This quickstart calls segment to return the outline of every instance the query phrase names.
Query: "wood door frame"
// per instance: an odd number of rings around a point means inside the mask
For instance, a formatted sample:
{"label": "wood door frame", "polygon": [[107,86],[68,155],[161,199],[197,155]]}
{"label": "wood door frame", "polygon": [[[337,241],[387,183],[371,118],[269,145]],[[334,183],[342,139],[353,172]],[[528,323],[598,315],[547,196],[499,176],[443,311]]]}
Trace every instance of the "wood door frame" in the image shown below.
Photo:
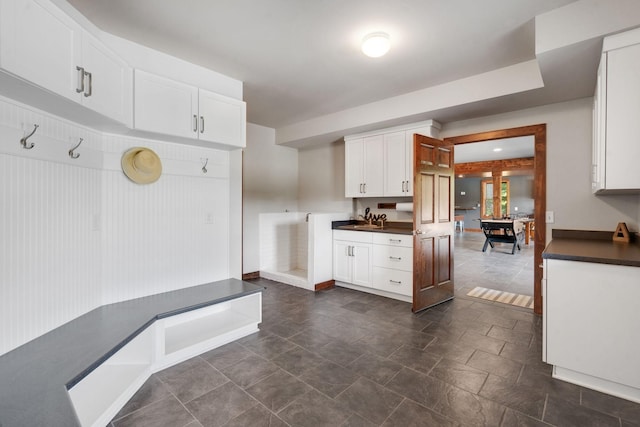
{"label": "wood door frame", "polygon": [[546,225],[545,221],[546,201],[546,123],[528,126],[498,130],[445,138],[443,139],[455,145],[498,139],[526,136],[534,136],[534,216],[535,224],[534,245],[534,310],[535,314],[542,314],[542,293],[541,295],[543,273],[542,266],[542,253],[546,244]]}

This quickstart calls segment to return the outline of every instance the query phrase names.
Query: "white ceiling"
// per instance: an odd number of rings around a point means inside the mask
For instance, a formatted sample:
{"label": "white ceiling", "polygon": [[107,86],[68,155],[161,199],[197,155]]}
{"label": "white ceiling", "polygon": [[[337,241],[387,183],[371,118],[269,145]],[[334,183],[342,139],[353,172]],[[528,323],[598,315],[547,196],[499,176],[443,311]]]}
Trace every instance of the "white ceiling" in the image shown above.
{"label": "white ceiling", "polygon": [[[244,98],[247,104],[249,122],[277,128],[365,104],[511,65],[535,58],[533,17],[571,2],[575,0],[206,0],[67,0],[70,4],[103,30],[211,69],[244,82]],[[359,50],[360,39],[370,31],[387,31],[392,37],[392,47],[389,55],[376,59],[365,57]],[[508,97],[487,101],[484,112],[558,101],[558,90],[550,90],[543,96],[528,96],[526,102]],[[451,119],[467,118],[481,110],[482,105],[468,105],[441,113]]]}
{"label": "white ceiling", "polygon": [[461,163],[484,161],[534,157],[534,136],[524,136],[520,137],[506,138],[486,141],[466,144],[459,144],[455,146],[454,157],[456,164]]}

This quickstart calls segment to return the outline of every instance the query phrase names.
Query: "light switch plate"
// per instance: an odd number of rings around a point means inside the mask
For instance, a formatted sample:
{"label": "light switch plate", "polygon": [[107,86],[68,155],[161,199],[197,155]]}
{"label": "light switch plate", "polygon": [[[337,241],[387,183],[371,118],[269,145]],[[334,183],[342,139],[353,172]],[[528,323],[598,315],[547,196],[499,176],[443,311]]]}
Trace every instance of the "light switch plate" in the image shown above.
{"label": "light switch plate", "polygon": [[548,223],[554,223],[554,211],[546,211],[545,216],[545,222]]}

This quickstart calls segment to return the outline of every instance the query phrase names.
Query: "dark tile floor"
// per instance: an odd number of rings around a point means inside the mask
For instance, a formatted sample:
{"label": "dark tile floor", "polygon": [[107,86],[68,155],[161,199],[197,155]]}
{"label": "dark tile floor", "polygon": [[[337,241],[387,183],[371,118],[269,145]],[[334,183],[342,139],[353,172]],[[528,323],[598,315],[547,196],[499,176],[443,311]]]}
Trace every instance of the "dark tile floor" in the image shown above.
{"label": "dark tile floor", "polygon": [[481,252],[486,238],[482,232],[466,232],[455,232],[454,251],[455,275],[456,288],[461,292],[466,293],[477,286],[524,295],[533,296],[534,270],[534,245],[532,240],[528,245],[522,243],[520,252],[516,249],[515,254],[511,254],[512,244],[504,243],[497,243],[493,249],[488,247],[486,252]]}
{"label": "dark tile floor", "polygon": [[628,427],[640,425],[640,405],[552,379],[549,366],[541,362],[541,319],[528,310],[467,297],[461,292],[455,299],[417,315],[411,313],[409,304],[342,288],[315,293],[259,278],[256,282],[265,286],[261,331],[153,375],[112,422],[112,427],[135,426],[191,427],[224,426],[446,426],[607,426]]}

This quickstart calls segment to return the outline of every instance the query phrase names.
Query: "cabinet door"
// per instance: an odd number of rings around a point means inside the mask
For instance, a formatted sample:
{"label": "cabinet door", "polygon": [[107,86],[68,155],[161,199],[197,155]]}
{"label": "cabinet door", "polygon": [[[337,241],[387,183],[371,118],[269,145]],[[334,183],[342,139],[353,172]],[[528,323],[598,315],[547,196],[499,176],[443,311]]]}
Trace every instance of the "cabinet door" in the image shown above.
{"label": "cabinet door", "polygon": [[87,107],[117,121],[130,125],[132,120],[132,105],[133,101],[132,86],[132,69],[122,60],[108,49],[99,41],[87,33],[84,33],[82,39],[82,63],[85,70],[88,74],[85,78],[85,90],[82,97],[82,103]]}
{"label": "cabinet door", "polygon": [[199,139],[233,146],[242,147],[246,147],[246,104],[242,101],[237,100],[200,89],[199,94]]}
{"label": "cabinet door", "polygon": [[378,197],[383,196],[384,188],[384,175],[383,171],[384,167],[384,138],[382,134],[370,137],[363,138],[364,158],[364,176],[364,197]]}
{"label": "cabinet door", "polygon": [[638,158],[640,158],[640,146],[637,142],[637,136],[640,132],[640,92],[640,44],[631,46],[607,52],[606,125],[606,161],[605,170],[606,176],[605,185],[606,189],[640,189],[640,168],[638,168]]}
{"label": "cabinet door", "polygon": [[406,189],[405,196],[413,196],[413,180],[414,170],[413,172],[414,164],[414,155],[413,157],[414,149],[414,144],[413,142],[415,131],[406,131],[405,134],[405,171]]}
{"label": "cabinet door", "polygon": [[406,165],[405,132],[401,131],[384,135],[384,196],[406,196]]}
{"label": "cabinet door", "polygon": [[33,0],[0,0],[0,66],[7,71],[50,91],[76,101],[80,99],[80,94],[76,92],[79,74],[75,67],[80,65],[80,51],[81,29],[75,22],[49,3],[41,4]]}
{"label": "cabinet door", "polygon": [[357,285],[371,287],[371,260],[372,256],[371,252],[372,244],[352,243],[352,279],[351,283]]}
{"label": "cabinet door", "polygon": [[136,129],[190,138],[197,138],[198,120],[197,108],[198,98],[198,88],[139,70],[135,70],[134,109],[134,128]]}
{"label": "cabinet door", "polygon": [[606,72],[606,54],[603,54],[597,73],[597,80],[596,89],[594,94],[593,117],[593,126],[592,167],[592,191],[596,192],[604,188],[605,182],[605,169],[604,158],[606,119],[606,84],[605,80]]}
{"label": "cabinet door", "polygon": [[364,182],[363,177],[364,158],[363,141],[362,139],[358,139],[354,140],[345,141],[345,197],[349,197],[354,198],[363,196],[363,186]]}
{"label": "cabinet door", "polygon": [[333,265],[333,276],[334,280],[349,283],[351,283],[352,278],[351,271],[351,244],[350,242],[334,240],[333,255],[334,260]]}

